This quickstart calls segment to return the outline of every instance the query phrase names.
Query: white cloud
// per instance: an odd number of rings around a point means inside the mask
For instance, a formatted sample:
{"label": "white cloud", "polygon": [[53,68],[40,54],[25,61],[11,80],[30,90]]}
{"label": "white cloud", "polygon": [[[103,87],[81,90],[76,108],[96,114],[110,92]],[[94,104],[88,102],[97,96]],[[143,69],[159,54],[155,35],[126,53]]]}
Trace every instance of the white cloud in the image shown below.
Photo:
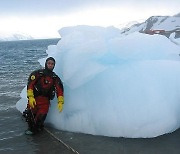
{"label": "white cloud", "polygon": [[58,18],[56,17],[27,17],[29,18],[23,17],[16,17],[12,16],[12,17],[5,18],[1,17],[1,20],[0,33],[21,33],[25,33],[30,35],[35,38],[39,38],[56,37],[60,37],[57,31],[59,28],[58,23]]}
{"label": "white cloud", "polygon": [[142,0],[138,1],[128,0],[126,2],[119,0],[111,0],[113,1],[105,0],[84,0],[86,1],[78,0],[75,1],[71,0],[67,1],[63,0],[43,0],[45,1],[39,0],[38,2],[34,0],[30,1],[15,0],[9,4],[8,0],[5,2],[0,1],[0,19],[1,23],[0,28],[0,32],[15,32],[20,31],[24,33],[28,33],[34,37],[59,37],[58,30],[62,27],[67,26],[84,25],[91,25],[104,26],[117,25],[128,22],[141,19],[146,19],[154,15],[173,15],[179,13],[177,2],[180,4],[180,2],[174,0],[170,2],[161,0],[157,2],[153,1],[149,2]]}

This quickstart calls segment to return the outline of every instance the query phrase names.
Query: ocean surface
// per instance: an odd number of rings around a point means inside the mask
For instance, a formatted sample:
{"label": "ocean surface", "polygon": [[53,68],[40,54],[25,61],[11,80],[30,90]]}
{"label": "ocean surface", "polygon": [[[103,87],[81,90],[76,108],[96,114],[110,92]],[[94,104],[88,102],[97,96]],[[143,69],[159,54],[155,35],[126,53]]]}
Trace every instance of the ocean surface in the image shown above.
{"label": "ocean surface", "polygon": [[[47,131],[43,131],[42,133],[32,136],[28,136],[23,133],[27,128],[27,124],[23,118],[20,112],[15,108],[16,103],[20,98],[20,94],[22,90],[27,84],[27,79],[30,73],[35,70],[41,68],[40,64],[38,63],[38,59],[42,58],[47,57],[46,50],[49,45],[57,44],[60,39],[48,39],[44,40],[30,40],[22,41],[0,42],[0,154],[25,154],[23,153],[32,154],[68,154],[75,153],[88,154],[171,154],[180,154],[180,130],[175,131],[175,132],[154,138],[148,139],[140,139],[116,138],[111,137],[95,136],[86,134],[67,132],[59,130],[54,129],[46,126]],[[63,145],[60,141],[62,141],[72,148],[76,150],[75,152]]]}
{"label": "ocean surface", "polygon": [[27,124],[22,117],[21,113],[15,107],[16,103],[20,98],[20,94],[22,90],[27,84],[27,79],[30,73],[34,70],[41,68],[40,64],[38,63],[38,59],[42,58],[47,57],[46,50],[49,45],[57,44],[60,39],[47,39],[45,40],[36,40],[14,41],[0,42],[0,154],[7,153],[13,153],[17,154],[26,153],[64,153],[64,150],[66,151],[65,153],[69,153],[64,146],[58,143],[55,139],[51,139],[52,137],[46,133],[38,135],[34,137],[24,135],[24,132],[27,128]]}
{"label": "ocean surface", "polygon": [[4,109],[14,108],[15,105],[17,100],[19,99],[19,95],[22,89],[26,85],[28,76],[32,71],[41,67],[39,63],[38,64],[38,59],[42,58],[47,57],[46,50],[49,44],[56,44],[58,41],[58,39],[51,39],[49,40],[42,40],[18,41],[0,42],[0,95],[0,110],[6,110]]}

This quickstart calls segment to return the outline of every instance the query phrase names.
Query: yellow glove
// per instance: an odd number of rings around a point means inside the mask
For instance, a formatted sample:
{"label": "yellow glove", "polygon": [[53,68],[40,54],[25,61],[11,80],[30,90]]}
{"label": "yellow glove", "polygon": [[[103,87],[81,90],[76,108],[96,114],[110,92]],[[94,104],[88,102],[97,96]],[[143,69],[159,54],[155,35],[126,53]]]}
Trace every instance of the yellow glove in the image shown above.
{"label": "yellow glove", "polygon": [[34,108],[36,104],[35,98],[33,97],[29,97],[29,101],[28,101],[31,108]]}
{"label": "yellow glove", "polygon": [[34,96],[33,91],[34,90],[30,89],[28,91],[27,89],[28,102],[31,108],[35,108],[33,107],[37,104],[36,103]]}
{"label": "yellow glove", "polygon": [[62,109],[63,110],[64,99],[63,96],[59,96],[58,99],[58,103],[57,107],[61,113]]}

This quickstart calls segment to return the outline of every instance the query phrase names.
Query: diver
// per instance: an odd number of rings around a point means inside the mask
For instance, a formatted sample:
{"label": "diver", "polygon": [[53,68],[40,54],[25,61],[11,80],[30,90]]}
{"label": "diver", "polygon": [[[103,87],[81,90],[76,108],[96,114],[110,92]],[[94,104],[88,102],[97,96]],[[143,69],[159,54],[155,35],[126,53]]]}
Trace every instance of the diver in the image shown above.
{"label": "diver", "polygon": [[63,84],[60,78],[53,71],[53,70],[55,66],[55,60],[53,57],[49,57],[48,59],[47,57],[45,64],[45,68],[34,71],[31,73],[28,79],[27,90],[27,94],[28,102],[27,107],[23,113],[23,115],[26,119],[26,121],[28,124],[28,128],[25,132],[25,134],[30,135],[35,134],[42,130],[43,130],[44,124],[49,108],[50,104],[50,99],[51,101],[54,97],[56,92],[58,102],[57,106],[60,112],[63,110],[64,100],[63,93],[64,89],[63,88]]}

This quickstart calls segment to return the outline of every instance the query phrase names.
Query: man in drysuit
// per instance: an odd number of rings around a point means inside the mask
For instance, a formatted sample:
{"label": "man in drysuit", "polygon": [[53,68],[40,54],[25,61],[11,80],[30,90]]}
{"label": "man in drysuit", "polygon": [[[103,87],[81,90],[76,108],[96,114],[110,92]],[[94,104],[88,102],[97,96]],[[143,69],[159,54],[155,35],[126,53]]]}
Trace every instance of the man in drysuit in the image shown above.
{"label": "man in drysuit", "polygon": [[23,114],[26,118],[27,123],[28,121],[28,128],[25,133],[28,135],[34,134],[43,129],[43,125],[47,115],[49,108],[50,104],[50,100],[54,98],[55,94],[56,93],[58,101],[58,105],[57,106],[60,112],[63,110],[64,99],[63,94],[63,85],[60,78],[53,72],[53,70],[55,66],[55,60],[52,56],[46,59],[46,60],[44,69],[37,70],[31,73],[28,80],[27,91],[28,103],[27,108],[23,113]]}

